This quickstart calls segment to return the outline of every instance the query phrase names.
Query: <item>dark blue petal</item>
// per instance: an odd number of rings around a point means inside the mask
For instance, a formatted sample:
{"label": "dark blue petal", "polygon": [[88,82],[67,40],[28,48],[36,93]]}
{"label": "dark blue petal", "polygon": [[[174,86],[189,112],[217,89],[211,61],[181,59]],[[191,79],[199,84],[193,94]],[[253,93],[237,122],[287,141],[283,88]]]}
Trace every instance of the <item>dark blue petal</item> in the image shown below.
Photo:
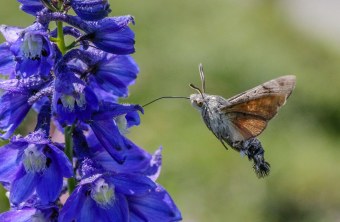
{"label": "dark blue petal", "polygon": [[57,163],[58,159],[52,150],[52,152],[47,154],[47,158],[49,159],[47,168],[44,171],[37,185],[36,190],[38,195],[40,199],[43,204],[46,204],[50,202],[54,202],[59,196],[62,188],[63,182],[63,176],[61,171],[58,165],[63,163]]}
{"label": "dark blue petal", "polygon": [[125,196],[119,193],[115,193],[115,200],[113,207],[106,209],[97,207],[97,214],[100,215],[101,219],[100,221],[107,222],[129,222],[129,215],[128,204]]}
{"label": "dark blue petal", "polygon": [[[97,211],[98,206],[94,200],[89,196],[83,201],[85,202],[81,203],[83,205],[81,211],[75,213],[79,214],[77,216],[78,220],[75,221],[84,222],[89,222],[98,221],[102,221],[101,215],[98,214]],[[66,220],[65,222],[67,222]]]}
{"label": "dark blue petal", "polygon": [[12,75],[15,70],[15,58],[11,51],[10,52],[10,47],[8,43],[4,43],[0,45],[0,73],[4,75]]}
{"label": "dark blue petal", "polygon": [[10,143],[0,148],[0,181],[3,182],[10,182],[14,179],[16,174],[19,169],[17,166],[17,159],[19,154],[19,150],[17,146],[13,144]]}
{"label": "dark blue petal", "polygon": [[127,145],[128,149],[121,151],[122,155],[126,157],[123,164],[118,163],[112,159],[112,157],[104,150],[100,148],[100,144],[96,144],[92,143],[91,146],[91,150],[94,146],[97,151],[93,154],[92,158],[102,166],[105,170],[110,171],[124,173],[144,173],[144,169],[148,169],[150,163],[151,157],[149,153],[133,144],[133,143],[125,138],[124,140],[126,145]]}
{"label": "dark blue petal", "polygon": [[84,204],[86,199],[90,198],[86,193],[86,186],[78,186],[72,193],[67,200],[62,209],[59,216],[59,222],[70,222],[75,221],[78,217]]}
{"label": "dark blue petal", "polygon": [[107,178],[107,180],[114,184],[115,188],[116,188],[116,192],[122,193],[128,195],[143,195],[147,193],[151,190],[156,188],[156,184],[151,180],[147,177],[142,175],[136,174],[129,174],[119,173],[110,178]]}
{"label": "dark blue petal", "polygon": [[145,195],[141,196],[133,195],[135,196],[129,196],[128,199],[130,211],[133,216],[131,216],[135,219],[130,222],[147,221],[152,222],[156,222],[160,221],[165,222],[179,221],[182,219],[180,211],[178,209],[168,193],[160,186],[151,192]]}
{"label": "dark blue petal", "polygon": [[117,161],[121,163],[124,162],[124,158],[121,153],[118,152],[125,149],[126,149],[122,136],[119,131],[117,127],[112,120],[103,120],[101,121],[91,121],[90,125],[96,137],[101,144],[112,157],[113,158]]}
{"label": "dark blue petal", "polygon": [[91,77],[92,81],[96,81],[97,85],[104,90],[112,93],[116,95],[121,97],[123,96],[127,96],[128,90],[128,86],[134,83],[135,80],[139,71],[137,64],[134,61],[131,56],[121,55],[106,54],[106,55],[96,66],[97,68]]}
{"label": "dark blue petal", "polygon": [[26,222],[31,221],[32,216],[36,213],[37,210],[35,209],[23,209],[21,210],[13,210],[5,212],[1,214],[0,215],[0,221],[3,222]]}
{"label": "dark blue petal", "polygon": [[87,30],[87,35],[82,38],[85,40],[90,40],[95,46],[104,51],[110,53],[124,55],[133,53],[135,51],[134,46],[135,41],[134,40],[134,34],[132,30],[128,26],[129,23],[133,22],[133,16],[122,16],[120,17],[105,18],[95,23],[93,23],[92,27]]}
{"label": "dark blue petal", "polygon": [[53,151],[53,157],[55,161],[55,164],[57,164],[58,171],[60,171],[62,176],[68,178],[73,176],[73,168],[71,163],[66,154],[57,147],[51,144],[49,144],[49,146]]}
{"label": "dark blue petal", "polygon": [[41,1],[42,0],[18,0],[18,2],[23,3],[20,5],[20,9],[27,13],[32,15],[36,15],[37,12],[41,11],[44,7],[44,6]]}
{"label": "dark blue petal", "polygon": [[11,187],[10,198],[9,198],[11,203],[15,204],[15,205],[27,200],[34,191],[36,187],[38,180],[39,179],[37,174],[35,173],[26,173],[26,172],[23,166],[22,166],[20,170],[16,175],[16,179],[14,180],[12,185]]}
{"label": "dark blue petal", "polygon": [[107,120],[107,119],[115,117],[132,112],[140,111],[142,114],[144,111],[142,107],[138,105],[124,104],[122,106],[122,104],[107,102],[103,102],[98,111],[95,113],[94,114],[92,119],[97,121],[100,120]]}
{"label": "dark blue petal", "polygon": [[10,93],[4,93],[0,99],[0,129],[6,132],[7,133],[2,134],[0,138],[7,139],[8,139],[15,130],[26,116],[31,106],[27,103],[28,98],[28,94]]}
{"label": "dark blue petal", "polygon": [[85,20],[97,20],[102,19],[108,15],[111,11],[110,6],[107,0],[74,0],[70,3],[73,9],[79,17]]}
{"label": "dark blue petal", "polygon": [[129,128],[133,126],[136,126],[140,124],[140,118],[138,112],[129,112],[131,113],[127,113],[125,117],[127,121],[127,127]]}

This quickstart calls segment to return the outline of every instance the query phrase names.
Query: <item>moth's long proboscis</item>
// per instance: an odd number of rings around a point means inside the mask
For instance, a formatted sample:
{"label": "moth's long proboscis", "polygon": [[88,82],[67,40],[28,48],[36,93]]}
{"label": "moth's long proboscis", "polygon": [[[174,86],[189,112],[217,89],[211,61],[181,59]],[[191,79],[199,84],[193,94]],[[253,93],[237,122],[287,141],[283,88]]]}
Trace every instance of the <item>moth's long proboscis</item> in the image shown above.
{"label": "moth's long proboscis", "polygon": [[164,97],[160,97],[149,102],[141,106],[144,107],[153,103],[159,100],[164,99],[180,99],[178,98],[186,99],[190,99],[189,97],[177,96],[162,96]]}

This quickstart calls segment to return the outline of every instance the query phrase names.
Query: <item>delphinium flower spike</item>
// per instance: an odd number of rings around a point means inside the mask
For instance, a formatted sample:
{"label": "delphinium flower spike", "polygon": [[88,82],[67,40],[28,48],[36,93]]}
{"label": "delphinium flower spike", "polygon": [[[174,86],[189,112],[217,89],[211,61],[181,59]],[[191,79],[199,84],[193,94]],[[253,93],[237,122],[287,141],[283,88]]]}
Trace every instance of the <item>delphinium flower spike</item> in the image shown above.
{"label": "delphinium flower spike", "polygon": [[[145,221],[154,222],[181,221],[181,214],[167,191],[156,182],[160,173],[162,158],[160,147],[153,155],[130,141],[127,134],[130,128],[140,124],[139,115],[144,112],[141,106],[133,104],[119,104],[119,98],[128,96],[128,87],[135,83],[139,69],[131,54],[135,52],[135,34],[129,26],[135,22],[132,16],[107,17],[111,10],[107,0],[18,0],[23,11],[36,18],[29,27],[21,27],[1,25],[0,30],[6,41],[0,45],[0,73],[4,76],[0,81],[0,138],[10,141],[0,148],[0,182],[7,191],[11,208],[0,215],[0,221],[8,222],[13,221],[19,222],[34,221],[84,222],[91,221],[134,222]],[[35,128],[26,135],[15,135],[15,131],[22,122],[31,109],[37,113]],[[65,143],[57,142],[52,134],[56,129],[65,134]],[[65,43],[64,35],[69,35],[73,39],[69,44]],[[51,30],[51,22],[57,22],[56,30]]]}

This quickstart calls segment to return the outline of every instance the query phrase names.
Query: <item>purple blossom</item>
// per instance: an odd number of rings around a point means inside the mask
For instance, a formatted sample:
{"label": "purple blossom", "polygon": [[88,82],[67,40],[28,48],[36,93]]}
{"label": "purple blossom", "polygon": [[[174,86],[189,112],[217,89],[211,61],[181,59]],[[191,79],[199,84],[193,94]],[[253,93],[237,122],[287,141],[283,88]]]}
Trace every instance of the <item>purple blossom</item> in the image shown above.
{"label": "purple blossom", "polygon": [[92,169],[95,164],[91,161],[85,160],[83,164],[83,174],[85,177],[80,183],[76,190],[70,196],[60,213],[59,221],[95,221],[93,220],[102,221],[122,222],[125,221],[180,221],[181,215],[173,202],[167,192],[147,177],[137,174],[111,173],[100,173],[101,169]]}
{"label": "purple blossom", "polygon": [[31,197],[35,192],[42,203],[47,203],[56,201],[60,194],[63,182],[63,177],[71,177],[73,173],[72,167],[68,159],[59,146],[51,142],[42,131],[36,131],[24,137],[19,136],[12,138],[11,142],[0,149],[0,181],[10,185],[10,202],[15,205],[19,204]]}
{"label": "purple blossom", "polygon": [[1,25],[0,30],[6,39],[10,47],[11,55],[8,51],[8,57],[14,56],[16,63],[16,75],[26,77],[36,74],[40,75],[45,76],[49,75],[54,62],[55,56],[55,49],[50,42],[47,30],[39,23],[35,23],[25,29]]}
{"label": "purple blossom", "polygon": [[[8,143],[0,148],[0,183],[8,190],[11,207],[9,211],[0,214],[0,221],[9,222],[47,221],[58,222],[76,221],[80,222],[95,221],[140,222],[177,221],[181,220],[181,214],[167,191],[156,182],[161,170],[162,160],[161,147],[152,155],[129,139],[127,134],[130,128],[140,124],[139,112],[143,113],[142,106],[131,104],[119,104],[119,98],[128,96],[128,87],[135,83],[139,69],[131,55],[134,51],[135,36],[129,25],[135,23],[132,16],[107,17],[111,10],[107,0],[80,0],[66,1],[36,0],[18,0],[22,10],[36,17],[36,21],[28,28],[1,25],[0,30],[6,41],[0,45],[0,73],[6,76],[0,82],[0,138],[9,139],[24,119],[32,107],[37,114],[36,128],[25,136],[14,135]],[[65,143],[56,143],[49,133],[58,130],[65,134]],[[64,35],[69,35],[73,40],[68,46],[63,43]],[[58,21],[57,29],[50,32],[50,21]],[[65,204],[60,201],[61,195],[68,192],[69,196]],[[77,16],[67,14],[73,9]]]}

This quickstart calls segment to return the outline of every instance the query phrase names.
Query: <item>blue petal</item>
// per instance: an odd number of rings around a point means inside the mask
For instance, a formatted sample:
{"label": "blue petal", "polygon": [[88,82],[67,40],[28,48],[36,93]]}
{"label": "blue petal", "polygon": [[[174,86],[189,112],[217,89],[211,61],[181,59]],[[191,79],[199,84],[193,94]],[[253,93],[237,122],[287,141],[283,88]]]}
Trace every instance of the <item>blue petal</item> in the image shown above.
{"label": "blue petal", "polygon": [[43,9],[44,9],[44,5],[42,4],[41,0],[17,0],[21,3],[23,3],[20,5],[20,9],[27,13],[33,15],[37,15],[35,14]]}
{"label": "blue petal", "polygon": [[97,0],[74,0],[70,2],[73,9],[79,17],[85,20],[97,20],[102,19],[108,15],[111,11],[109,7],[110,6],[108,2],[109,1]]}
{"label": "blue petal", "polygon": [[142,107],[138,105],[124,104],[122,106],[122,104],[107,102],[103,102],[98,111],[95,113],[94,114],[92,119],[95,120],[105,120],[118,116],[132,112],[140,111],[142,114],[144,111]]}
{"label": "blue petal", "polygon": [[151,158],[150,154],[143,150],[138,147],[134,147],[123,151],[123,156],[127,156],[123,164],[118,163],[112,159],[112,158],[108,153],[103,150],[104,151],[99,151],[94,154],[93,159],[99,163],[102,167],[108,171],[111,171],[124,173],[143,173],[142,170],[148,167],[149,162]]}
{"label": "blue petal", "polygon": [[93,44],[103,51],[111,53],[116,54],[124,55],[133,53],[135,51],[134,46],[135,41],[134,40],[134,34],[132,30],[128,26],[129,23],[133,22],[133,16],[120,16],[122,17],[105,18],[97,22],[93,23],[94,25],[87,31],[88,35],[84,36],[85,41],[87,39],[93,42]]}
{"label": "blue petal", "polygon": [[98,206],[94,200],[89,196],[83,201],[85,202],[81,203],[83,206],[80,212],[75,212],[79,215],[77,216],[79,219],[75,221],[83,222],[89,222],[98,221],[102,221],[101,215],[98,214],[97,211]]}
{"label": "blue petal", "polygon": [[178,209],[168,193],[160,186],[152,192],[146,195],[142,196],[129,196],[128,199],[131,214],[133,215],[132,218],[136,218],[130,222],[145,221],[154,222],[163,221],[161,222],[179,221],[182,219],[180,211]]}
{"label": "blue petal", "polygon": [[101,60],[99,64],[96,65],[97,68],[95,73],[91,77],[92,80],[96,81],[97,85],[106,91],[111,92],[117,96],[127,96],[128,89],[126,88],[130,85],[133,84],[136,78],[139,71],[138,67],[131,56],[121,55],[106,54],[106,56]]}
{"label": "blue petal", "polygon": [[86,193],[86,186],[78,186],[72,193],[68,198],[61,211],[59,217],[59,222],[68,222],[75,221],[78,217],[81,210],[86,199],[90,198]]}
{"label": "blue petal", "polygon": [[70,161],[66,155],[65,153],[55,146],[51,144],[49,144],[49,146],[53,151],[53,155],[55,160],[55,164],[58,164],[57,169],[61,172],[62,176],[68,178],[73,176],[73,167]]}
{"label": "blue petal", "polygon": [[23,166],[22,166],[20,170],[16,175],[16,179],[14,180],[12,185],[11,187],[10,198],[9,198],[11,203],[15,204],[15,205],[27,200],[34,191],[36,187],[38,180],[39,179],[37,174],[35,173],[26,173],[26,172]]}
{"label": "blue petal", "polygon": [[8,139],[15,130],[26,116],[31,106],[27,103],[28,97],[26,94],[10,93],[4,93],[0,99],[0,129],[4,131],[6,131],[6,133],[1,135],[1,138],[6,139]]}
{"label": "blue petal", "polygon": [[131,174],[119,173],[110,178],[107,178],[110,182],[114,184],[116,191],[117,192],[122,193],[128,195],[143,195],[147,193],[152,189],[156,188],[156,184],[151,180],[147,177],[142,175],[136,174]]}
{"label": "blue petal", "polygon": [[58,166],[58,165],[62,163],[57,163],[58,159],[52,151],[47,157],[50,161],[50,162],[47,167],[44,171],[37,185],[36,190],[39,197],[43,204],[47,204],[47,203],[56,201],[56,200],[59,196],[62,189],[63,181],[63,176]]}
{"label": "blue petal", "polygon": [[117,193],[116,193],[113,207],[108,209],[98,208],[97,206],[97,214],[102,216],[100,221],[107,222],[129,222],[129,215],[128,204],[125,196],[121,194]]}
{"label": "blue petal", "polygon": [[13,144],[8,144],[0,148],[0,181],[3,182],[10,182],[14,179],[16,174],[19,169],[18,165],[17,164],[17,160],[19,152],[19,149]]}
{"label": "blue petal", "polygon": [[121,163],[124,162],[124,158],[121,153],[118,152],[125,149],[126,149],[122,136],[119,131],[117,127],[112,120],[104,120],[102,121],[91,121],[90,125],[96,137],[101,144],[112,157],[113,158],[117,161]]}
{"label": "blue petal", "polygon": [[11,51],[8,43],[4,43],[0,45],[0,73],[4,75],[11,75],[15,70],[15,58]]}
{"label": "blue petal", "polygon": [[0,221],[3,222],[26,222],[31,221],[32,217],[36,212],[36,209],[24,209],[20,210],[13,210],[5,212],[1,214],[0,215]]}

